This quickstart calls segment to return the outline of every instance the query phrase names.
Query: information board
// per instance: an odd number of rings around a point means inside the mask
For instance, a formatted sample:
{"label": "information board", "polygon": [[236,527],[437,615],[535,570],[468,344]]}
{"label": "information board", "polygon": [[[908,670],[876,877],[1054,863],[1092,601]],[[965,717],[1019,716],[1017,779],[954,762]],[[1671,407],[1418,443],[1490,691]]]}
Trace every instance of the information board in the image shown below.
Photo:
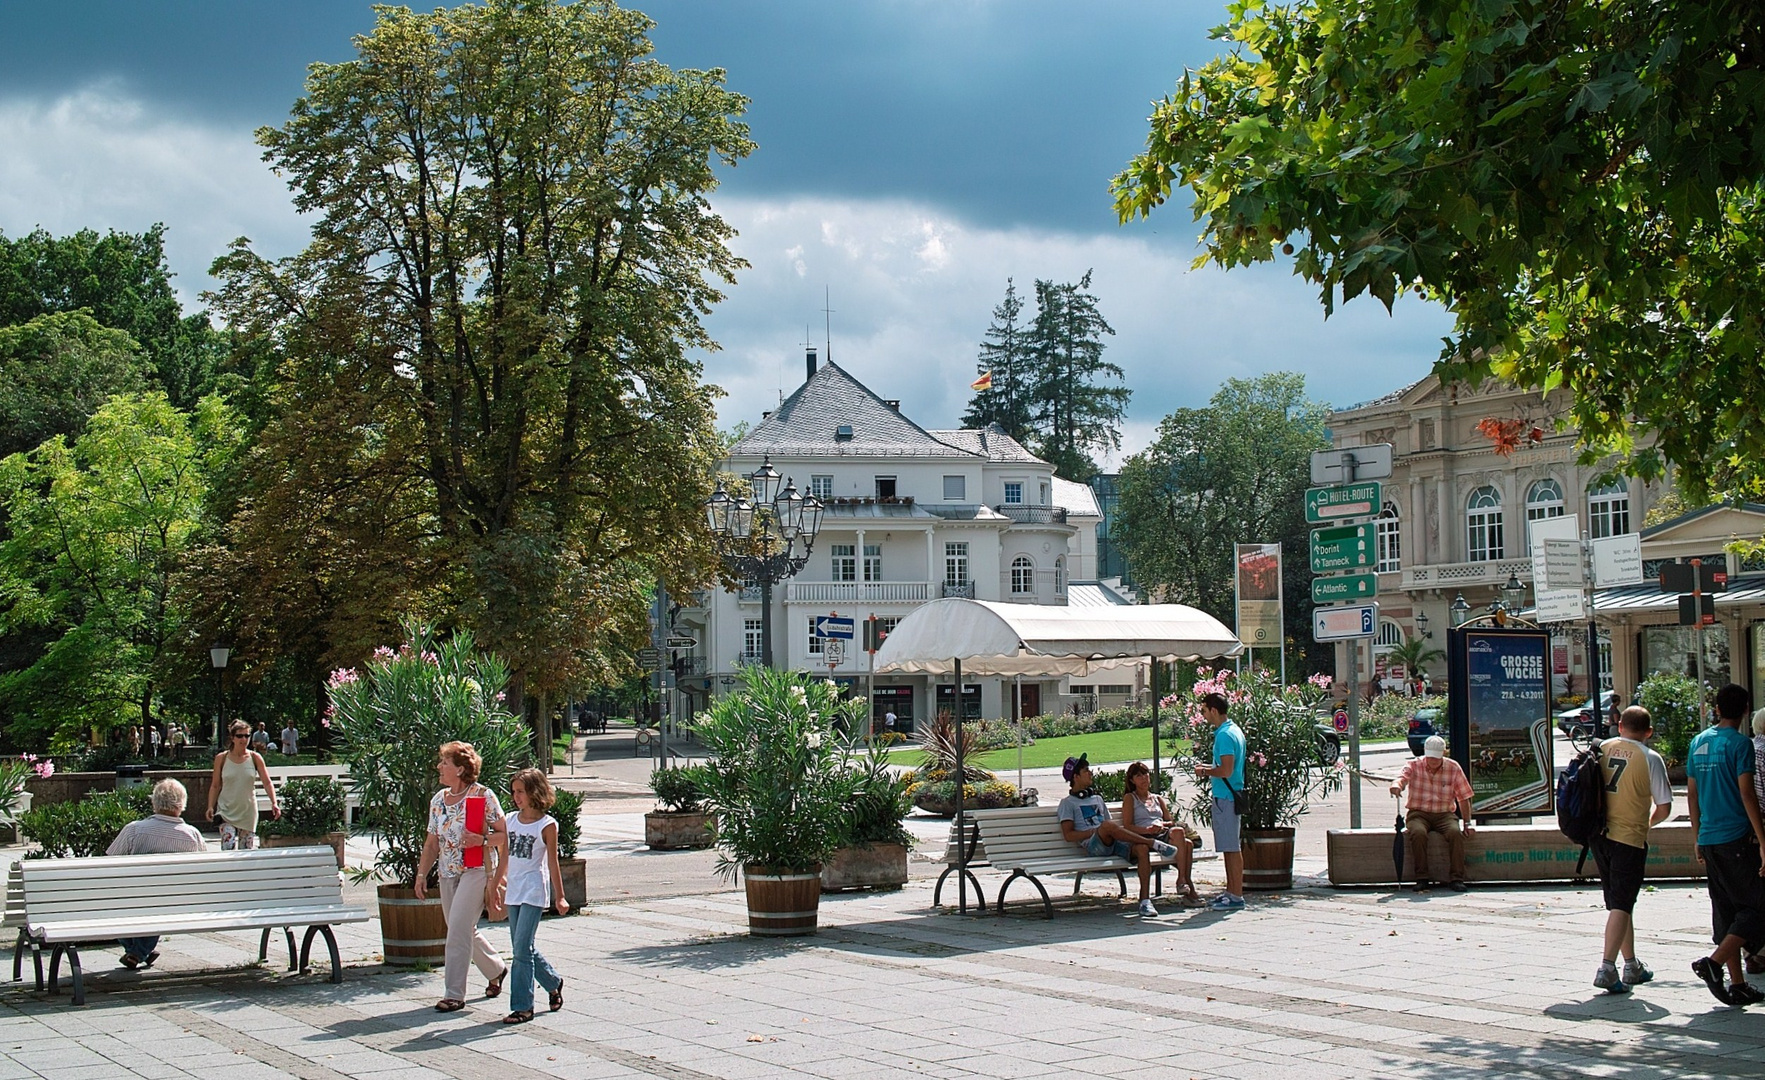
{"label": "information board", "polygon": [[1548,815],[1554,813],[1554,765],[1550,710],[1550,639],[1547,631],[1524,628],[1475,627],[1448,631],[1449,699],[1453,755],[1467,773],[1473,789],[1473,812],[1479,817]]}

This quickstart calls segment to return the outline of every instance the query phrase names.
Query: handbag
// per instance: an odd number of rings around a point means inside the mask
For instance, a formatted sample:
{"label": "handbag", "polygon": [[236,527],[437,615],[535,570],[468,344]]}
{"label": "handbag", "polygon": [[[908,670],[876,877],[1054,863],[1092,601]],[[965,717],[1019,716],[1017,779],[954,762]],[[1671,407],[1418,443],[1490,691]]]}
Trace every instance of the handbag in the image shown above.
{"label": "handbag", "polygon": [[1240,818],[1246,816],[1250,807],[1250,801],[1246,792],[1232,787],[1229,781],[1222,778],[1232,796],[1234,814]]}
{"label": "handbag", "polygon": [[[481,795],[468,795],[464,801],[464,831],[483,835],[487,813],[487,799]],[[462,865],[466,868],[482,868],[485,864],[485,844],[462,849]]]}

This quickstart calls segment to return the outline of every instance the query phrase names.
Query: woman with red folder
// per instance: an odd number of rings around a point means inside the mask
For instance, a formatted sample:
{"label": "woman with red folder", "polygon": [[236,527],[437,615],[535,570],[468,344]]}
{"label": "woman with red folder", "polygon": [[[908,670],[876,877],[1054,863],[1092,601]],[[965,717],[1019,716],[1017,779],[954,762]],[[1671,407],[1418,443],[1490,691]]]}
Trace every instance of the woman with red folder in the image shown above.
{"label": "woman with red folder", "polygon": [[503,811],[494,793],[476,782],[482,762],[472,745],[453,740],[440,748],[438,771],[443,787],[431,801],[427,836],[417,871],[415,886],[417,898],[425,897],[430,868],[439,869],[441,903],[448,928],[444,957],[445,996],[436,1004],[437,1011],[450,1012],[464,1008],[468,961],[487,978],[486,997],[498,997],[509,967],[476,925],[484,907],[500,908],[500,897],[492,895],[488,886],[496,877],[486,871],[486,850],[498,851],[506,839]]}

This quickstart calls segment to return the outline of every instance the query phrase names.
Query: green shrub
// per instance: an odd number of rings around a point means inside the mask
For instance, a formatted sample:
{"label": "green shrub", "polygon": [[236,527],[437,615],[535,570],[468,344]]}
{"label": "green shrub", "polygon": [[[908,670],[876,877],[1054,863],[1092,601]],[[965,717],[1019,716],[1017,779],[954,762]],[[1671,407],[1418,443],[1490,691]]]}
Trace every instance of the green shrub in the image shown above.
{"label": "green shrub", "polygon": [[[1106,771],[1093,771],[1093,791],[1107,802],[1118,803],[1122,800],[1126,792],[1126,771]],[[1171,775],[1161,769],[1155,776],[1153,782],[1153,792],[1163,794],[1169,792],[1171,785]]]}
{"label": "green shrub", "polygon": [[584,800],[582,793],[562,788],[554,788],[555,800],[550,812],[558,823],[558,845],[560,858],[576,858],[580,839],[581,827],[580,816]]}
{"label": "green shrub", "polygon": [[853,751],[855,788],[847,809],[847,817],[841,843],[846,846],[880,843],[897,843],[912,846],[914,837],[904,828],[903,820],[913,805],[907,791],[910,779],[896,776],[889,766],[886,755],[875,752],[865,754],[859,745]]}
{"label": "green shrub", "polygon": [[651,777],[651,785],[658,802],[666,812],[687,813],[702,813],[706,774],[702,766],[666,767],[655,770]]}
{"label": "green shrub", "polygon": [[1648,676],[1637,688],[1637,701],[1652,714],[1654,732],[1652,742],[1667,764],[1680,767],[1686,763],[1690,743],[1701,728],[1698,685],[1694,680],[1681,675],[1659,673]]}
{"label": "green shrub", "polygon": [[1376,741],[1402,739],[1408,736],[1410,719],[1418,709],[1439,708],[1441,720],[1435,725],[1445,736],[1446,699],[1442,697],[1410,697],[1393,693],[1382,693],[1360,709],[1359,716],[1360,737],[1364,741]]}
{"label": "green shrub", "polygon": [[44,805],[20,815],[19,826],[25,836],[39,845],[39,849],[24,856],[35,859],[76,857],[80,858],[103,855],[125,826],[151,813],[151,792],[144,785],[117,791],[92,793],[78,800]]}
{"label": "green shrub", "polygon": [[280,819],[265,817],[260,818],[258,831],[265,836],[321,837],[344,829],[346,817],[346,791],[340,783],[329,777],[303,777],[290,780],[278,791],[278,802],[282,813]]}

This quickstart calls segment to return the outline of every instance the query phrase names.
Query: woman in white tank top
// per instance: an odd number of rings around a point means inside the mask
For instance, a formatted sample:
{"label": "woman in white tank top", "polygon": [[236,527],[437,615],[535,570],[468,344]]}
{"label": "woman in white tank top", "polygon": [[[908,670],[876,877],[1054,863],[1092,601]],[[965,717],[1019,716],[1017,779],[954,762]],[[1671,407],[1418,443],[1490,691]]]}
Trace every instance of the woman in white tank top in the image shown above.
{"label": "woman in white tank top", "polygon": [[1191,879],[1193,843],[1187,836],[1183,827],[1175,821],[1165,798],[1152,792],[1150,769],[1142,762],[1135,762],[1127,769],[1126,784],[1121,810],[1122,826],[1141,834],[1165,840],[1176,848],[1176,861],[1179,878],[1177,888],[1185,900],[1200,899]]}
{"label": "woman in white tank top", "polygon": [[528,1023],[533,1017],[534,981],[547,989],[550,1012],[563,1008],[562,979],[534,945],[534,938],[544,909],[553,907],[560,916],[568,913],[570,906],[562,894],[558,854],[558,824],[547,812],[556,800],[549,781],[541,770],[530,768],[517,773],[511,783],[511,795],[519,813],[506,817],[508,852],[498,884],[505,896],[513,952],[510,995],[511,1013],[503,1019],[505,1024]]}

